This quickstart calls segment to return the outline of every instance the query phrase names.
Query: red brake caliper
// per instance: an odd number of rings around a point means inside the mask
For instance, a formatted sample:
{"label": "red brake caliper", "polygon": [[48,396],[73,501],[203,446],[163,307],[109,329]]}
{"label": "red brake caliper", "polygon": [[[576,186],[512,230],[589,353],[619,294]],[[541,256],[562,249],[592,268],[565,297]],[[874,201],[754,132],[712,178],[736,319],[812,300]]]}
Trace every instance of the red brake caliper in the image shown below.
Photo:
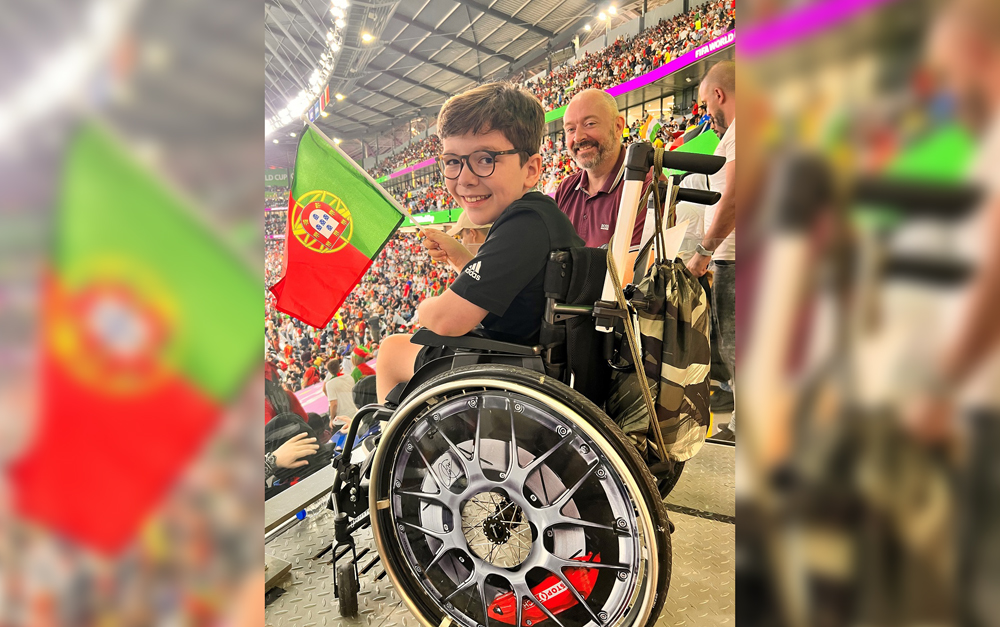
{"label": "red brake caliper", "polygon": [[[534,595],[552,615],[556,615],[576,605],[577,600],[557,576],[551,574],[531,590]],[[566,578],[580,594],[585,599],[589,598],[597,578],[598,569],[581,567],[579,568],[567,568],[564,572]],[[515,593],[511,591],[497,597],[488,608],[489,616],[495,620],[513,626],[516,620]],[[523,602],[521,627],[534,626],[549,617],[531,600],[524,598]],[[600,555],[589,554],[573,559],[583,562],[600,562]]]}

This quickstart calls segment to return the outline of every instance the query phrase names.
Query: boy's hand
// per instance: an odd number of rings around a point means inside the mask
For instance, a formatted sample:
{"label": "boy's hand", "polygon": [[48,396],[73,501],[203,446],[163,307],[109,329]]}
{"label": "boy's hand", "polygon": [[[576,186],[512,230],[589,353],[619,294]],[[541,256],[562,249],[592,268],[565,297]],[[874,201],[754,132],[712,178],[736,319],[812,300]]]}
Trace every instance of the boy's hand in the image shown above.
{"label": "boy's hand", "polygon": [[442,231],[431,229],[420,229],[424,237],[422,243],[433,260],[448,263],[459,270],[472,259],[473,255],[459,242]]}

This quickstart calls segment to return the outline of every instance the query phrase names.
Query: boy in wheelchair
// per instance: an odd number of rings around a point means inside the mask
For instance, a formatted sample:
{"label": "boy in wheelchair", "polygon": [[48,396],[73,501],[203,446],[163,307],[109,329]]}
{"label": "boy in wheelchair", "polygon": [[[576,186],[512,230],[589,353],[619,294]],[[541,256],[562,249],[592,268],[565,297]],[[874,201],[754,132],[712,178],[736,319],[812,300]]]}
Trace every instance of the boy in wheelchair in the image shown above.
{"label": "boy in wheelchair", "polygon": [[[380,347],[376,385],[379,404],[362,406],[350,427],[343,455],[335,457],[331,504],[335,514],[337,596],[343,616],[357,615],[358,577],[379,561],[409,608],[423,623],[497,627],[498,623],[523,627],[549,620],[557,627],[652,626],[662,610],[670,577],[670,524],[656,477],[632,441],[604,410],[616,315],[603,292],[613,280],[605,251],[587,247],[552,199],[531,190],[539,180],[544,113],[537,99],[512,85],[487,84],[447,100],[437,122],[444,149],[438,159],[448,189],[474,225],[494,224],[476,255],[442,232],[426,231],[424,244],[433,258],[447,262],[460,274],[449,290],[420,304],[418,345],[407,335],[388,336]],[[671,156],[670,163],[637,144],[625,178],[621,232],[630,237],[644,179],[654,165],[715,172],[723,165],[704,155]],[[361,568],[352,532],[370,524],[379,556]],[[464,336],[480,325],[482,337]]]}
{"label": "boy in wheelchair", "polygon": [[[531,189],[538,183],[542,165],[539,149],[544,131],[544,109],[534,96],[510,84],[492,82],[448,99],[438,117],[438,132],[443,148],[438,160],[449,192],[475,225],[494,224],[476,255],[441,231],[426,230],[424,244],[433,259],[449,263],[459,274],[452,286],[441,295],[424,300],[418,308],[420,323],[440,336],[463,336],[480,325],[487,338],[519,344],[534,344],[538,338],[544,307],[543,279],[550,251],[584,246],[569,220],[550,197]],[[385,339],[380,348],[377,396],[381,404],[394,387],[409,380],[424,363],[449,353],[448,348],[411,344],[411,335],[394,335]]]}

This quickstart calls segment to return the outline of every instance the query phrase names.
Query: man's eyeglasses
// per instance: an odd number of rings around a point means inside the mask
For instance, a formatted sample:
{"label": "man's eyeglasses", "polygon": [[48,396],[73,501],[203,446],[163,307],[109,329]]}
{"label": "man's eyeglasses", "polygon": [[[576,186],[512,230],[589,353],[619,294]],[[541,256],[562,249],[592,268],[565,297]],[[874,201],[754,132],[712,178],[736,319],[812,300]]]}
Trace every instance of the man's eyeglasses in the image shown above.
{"label": "man's eyeglasses", "polygon": [[448,153],[440,155],[436,159],[445,178],[451,180],[457,179],[465,165],[469,167],[473,174],[479,177],[489,177],[494,173],[496,165],[496,158],[500,156],[527,153],[526,151],[515,149],[496,151],[483,150],[474,152],[468,155],[459,155]]}

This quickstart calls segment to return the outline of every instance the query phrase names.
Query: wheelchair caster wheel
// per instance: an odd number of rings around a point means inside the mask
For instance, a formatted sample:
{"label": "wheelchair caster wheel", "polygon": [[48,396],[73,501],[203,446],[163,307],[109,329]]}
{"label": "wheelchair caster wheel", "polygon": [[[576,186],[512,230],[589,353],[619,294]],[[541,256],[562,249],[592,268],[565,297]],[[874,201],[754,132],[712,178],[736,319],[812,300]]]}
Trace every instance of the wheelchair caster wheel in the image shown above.
{"label": "wheelchair caster wheel", "polygon": [[359,583],[352,563],[346,562],[337,566],[336,571],[337,594],[339,602],[340,613],[342,617],[354,618],[358,616],[358,599]]}

